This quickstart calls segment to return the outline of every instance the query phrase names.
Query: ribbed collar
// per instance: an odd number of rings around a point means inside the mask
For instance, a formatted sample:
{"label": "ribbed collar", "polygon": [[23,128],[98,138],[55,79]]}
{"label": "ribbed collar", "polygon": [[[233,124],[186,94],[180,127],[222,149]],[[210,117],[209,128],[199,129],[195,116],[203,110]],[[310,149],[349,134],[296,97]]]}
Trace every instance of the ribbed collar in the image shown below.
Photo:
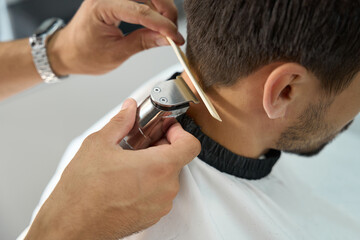
{"label": "ribbed collar", "polygon": [[[198,157],[201,160],[222,172],[228,173],[237,177],[252,180],[257,180],[266,177],[271,172],[272,168],[280,157],[281,153],[280,151],[271,149],[268,153],[266,153],[264,159],[254,159],[241,156],[232,152],[213,140],[202,132],[200,128],[188,115],[184,114],[177,118],[177,119],[184,129],[186,131],[193,135],[201,142],[202,150]],[[175,72],[168,80],[175,78],[182,73],[179,72]]]}
{"label": "ribbed collar", "polygon": [[198,157],[200,159],[218,170],[235,176],[241,178],[252,180],[260,179],[267,176],[271,172],[272,168],[280,157],[280,151],[275,150],[271,150],[266,154],[264,159],[254,159],[241,156],[232,152],[213,140],[202,132],[199,126],[188,116],[185,114],[177,118],[178,121],[186,131],[193,135],[201,142],[202,150]]}

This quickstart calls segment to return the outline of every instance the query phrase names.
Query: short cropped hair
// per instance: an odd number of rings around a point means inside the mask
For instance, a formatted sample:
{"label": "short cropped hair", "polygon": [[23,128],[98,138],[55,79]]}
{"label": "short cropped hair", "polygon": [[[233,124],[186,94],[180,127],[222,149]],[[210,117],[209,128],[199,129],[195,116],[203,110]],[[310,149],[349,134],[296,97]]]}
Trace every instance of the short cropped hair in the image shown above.
{"label": "short cropped hair", "polygon": [[326,93],[338,93],[347,87],[355,75],[360,69],[360,0],[185,0],[184,7],[187,18],[187,45],[186,50],[190,64],[205,88],[215,85],[230,86],[239,80],[253,73],[260,68],[270,63],[283,61],[288,62],[295,62],[302,65],[319,79]]}

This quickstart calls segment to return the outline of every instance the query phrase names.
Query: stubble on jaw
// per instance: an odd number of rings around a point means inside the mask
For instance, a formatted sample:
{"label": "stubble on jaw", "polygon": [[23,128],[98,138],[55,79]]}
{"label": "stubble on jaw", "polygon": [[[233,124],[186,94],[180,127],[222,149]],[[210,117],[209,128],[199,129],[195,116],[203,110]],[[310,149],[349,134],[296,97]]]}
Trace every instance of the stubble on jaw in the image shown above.
{"label": "stubble on jaw", "polygon": [[333,101],[322,101],[318,103],[314,104],[310,104],[301,115],[298,120],[294,125],[289,127],[283,132],[281,134],[276,144],[277,149],[281,150],[285,152],[297,154],[303,156],[313,156],[317,154],[329,143],[335,138],[338,133],[332,133],[333,131],[331,127],[325,120],[325,115],[327,110]]}

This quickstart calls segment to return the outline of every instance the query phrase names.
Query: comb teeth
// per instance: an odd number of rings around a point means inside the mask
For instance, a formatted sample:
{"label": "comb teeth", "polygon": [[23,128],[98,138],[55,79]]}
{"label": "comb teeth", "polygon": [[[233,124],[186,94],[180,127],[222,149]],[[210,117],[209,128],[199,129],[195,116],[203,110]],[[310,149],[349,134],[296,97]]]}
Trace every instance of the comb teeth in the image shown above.
{"label": "comb teeth", "polygon": [[222,122],[222,120],[210,100],[201,87],[198,82],[195,78],[190,69],[188,62],[188,60],[184,53],[170,38],[166,37],[168,41],[172,47],[178,59],[184,68],[185,72],[186,72],[195,88],[205,105],[207,109],[211,115],[213,117],[217,120],[221,122]]}

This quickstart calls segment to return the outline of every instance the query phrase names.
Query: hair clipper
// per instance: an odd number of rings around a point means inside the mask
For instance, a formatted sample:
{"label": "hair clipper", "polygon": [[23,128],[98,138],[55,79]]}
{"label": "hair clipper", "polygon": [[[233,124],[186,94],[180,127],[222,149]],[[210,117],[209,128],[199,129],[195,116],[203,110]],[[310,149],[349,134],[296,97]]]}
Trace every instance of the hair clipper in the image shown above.
{"label": "hair clipper", "polygon": [[185,113],[188,109],[191,101],[196,104],[200,102],[199,101],[181,76],[177,76],[176,79],[161,82],[153,87],[151,93],[138,107],[134,126],[127,136],[120,142],[120,146],[125,149],[132,149],[134,150],[147,148],[161,139],[172,124],[176,122],[175,118]]}

